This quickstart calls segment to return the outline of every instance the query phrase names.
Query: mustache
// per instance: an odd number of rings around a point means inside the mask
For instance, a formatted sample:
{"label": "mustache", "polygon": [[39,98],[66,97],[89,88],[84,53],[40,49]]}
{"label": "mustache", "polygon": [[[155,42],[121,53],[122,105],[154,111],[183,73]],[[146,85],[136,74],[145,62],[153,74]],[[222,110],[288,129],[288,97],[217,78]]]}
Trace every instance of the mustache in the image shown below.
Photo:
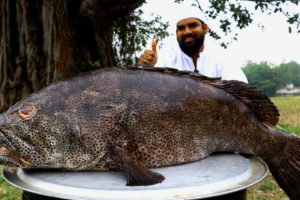
{"label": "mustache", "polygon": [[190,33],[190,34],[183,35],[182,37],[182,41],[184,41],[188,38],[192,38],[196,40],[197,38],[194,34]]}
{"label": "mustache", "polygon": [[[205,39],[205,36],[199,37],[194,37],[194,35],[192,34],[188,34],[181,38],[182,39],[180,42],[177,38],[180,47],[183,52],[187,55],[191,57],[199,53],[200,48],[202,47]],[[186,44],[184,39],[183,41],[184,37],[185,39],[189,37],[191,37],[195,38],[195,40],[194,44],[190,45]]]}

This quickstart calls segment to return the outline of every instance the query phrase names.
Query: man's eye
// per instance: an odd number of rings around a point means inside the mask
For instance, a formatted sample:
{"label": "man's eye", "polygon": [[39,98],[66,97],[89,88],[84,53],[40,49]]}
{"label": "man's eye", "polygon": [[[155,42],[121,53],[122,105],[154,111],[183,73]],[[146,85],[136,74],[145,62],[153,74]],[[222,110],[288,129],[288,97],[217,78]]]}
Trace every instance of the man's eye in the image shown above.
{"label": "man's eye", "polygon": [[179,31],[184,30],[184,26],[178,26],[177,29]]}
{"label": "man's eye", "polygon": [[198,26],[198,23],[193,23],[189,25],[190,28],[194,28]]}
{"label": "man's eye", "polygon": [[18,111],[19,117],[24,120],[28,120],[35,116],[37,112],[37,110],[35,106],[32,104],[28,103],[26,104],[25,104],[21,107],[20,108]]}

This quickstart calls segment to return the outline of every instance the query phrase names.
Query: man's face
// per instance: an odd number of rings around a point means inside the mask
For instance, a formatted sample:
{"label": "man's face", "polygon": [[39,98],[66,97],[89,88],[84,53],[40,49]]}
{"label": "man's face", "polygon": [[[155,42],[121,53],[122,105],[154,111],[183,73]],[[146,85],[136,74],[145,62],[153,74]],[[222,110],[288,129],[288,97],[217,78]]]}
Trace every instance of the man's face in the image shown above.
{"label": "man's face", "polygon": [[177,27],[176,31],[177,39],[179,43],[179,45],[183,52],[187,54],[188,56],[192,57],[198,54],[199,54],[200,50],[203,45],[205,35],[208,31],[208,28],[206,24],[201,22],[199,19],[195,18],[187,18],[182,20],[181,20],[177,23]]}

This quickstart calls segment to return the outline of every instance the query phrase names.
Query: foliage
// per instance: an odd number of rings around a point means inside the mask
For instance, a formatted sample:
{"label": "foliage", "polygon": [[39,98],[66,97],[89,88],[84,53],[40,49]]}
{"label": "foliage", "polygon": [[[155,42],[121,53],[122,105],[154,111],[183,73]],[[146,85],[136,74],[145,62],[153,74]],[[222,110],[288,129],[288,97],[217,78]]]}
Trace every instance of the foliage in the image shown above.
{"label": "foliage", "polygon": [[100,68],[101,66],[100,60],[97,60],[93,61],[89,61],[88,64],[90,68],[95,70]]}
{"label": "foliage", "polygon": [[[221,44],[225,49],[233,40],[237,40],[237,28],[241,30],[249,26],[253,21],[252,15],[253,15],[252,11],[260,11],[263,13],[271,14],[272,13],[282,13],[286,18],[288,24],[290,24],[289,31],[292,30],[291,26],[295,26],[298,33],[300,32],[300,18],[299,13],[290,11],[287,7],[291,5],[297,6],[300,2],[297,0],[285,0],[281,1],[259,0],[209,0],[209,7],[203,11],[203,7],[200,0],[193,0],[193,6],[196,6],[210,18],[215,20],[213,22],[219,22],[219,27],[225,35],[230,35],[231,39],[228,41],[222,41]],[[224,40],[220,33],[215,30],[210,30],[210,35],[216,39],[220,39]],[[186,0],[173,0],[177,3],[180,3]]]}
{"label": "foliage", "polygon": [[263,62],[259,64],[253,63],[248,63],[248,64],[243,70],[247,77],[250,85],[253,85],[261,89],[266,95],[270,96],[274,96],[274,95],[276,91],[276,80],[271,68],[270,67],[268,63],[264,62]]}
{"label": "foliage", "polygon": [[149,20],[149,21],[142,19],[143,11],[140,9],[136,9],[127,16],[119,19],[114,23],[114,29],[113,46],[115,61],[116,65],[131,65],[135,63],[137,58],[136,52],[138,52],[144,49],[146,45],[150,38],[156,38],[157,40],[161,40],[170,35],[166,30],[170,24],[167,22],[162,22],[160,16],[156,16],[152,15],[153,19]]}
{"label": "foliage", "polygon": [[270,64],[266,62],[262,62],[258,64],[256,63],[249,62],[243,69],[247,77],[250,84],[255,86],[261,89],[266,95],[271,96],[275,96],[276,90],[286,85],[292,83],[296,86],[300,86],[300,65],[295,62],[291,62],[287,63],[274,67]]}
{"label": "foliage", "polygon": [[0,165],[0,200],[21,200],[21,190],[16,188],[5,181],[2,174],[3,166]]}
{"label": "foliage", "polygon": [[290,63],[285,63],[280,65],[280,66],[273,69],[273,71],[277,79],[279,87],[282,87],[290,83],[292,83],[296,86],[300,86],[300,65],[295,62],[288,62]]}
{"label": "foliage", "polygon": [[260,189],[263,191],[269,191],[274,190],[274,184],[270,182],[268,182],[263,184],[260,186]]}

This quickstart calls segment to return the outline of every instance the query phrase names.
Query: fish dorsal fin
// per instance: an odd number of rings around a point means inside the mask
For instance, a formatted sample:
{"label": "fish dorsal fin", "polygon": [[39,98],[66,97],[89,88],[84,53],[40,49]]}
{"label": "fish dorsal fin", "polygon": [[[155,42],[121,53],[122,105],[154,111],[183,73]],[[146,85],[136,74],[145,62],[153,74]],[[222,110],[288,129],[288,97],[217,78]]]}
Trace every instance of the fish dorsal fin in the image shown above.
{"label": "fish dorsal fin", "polygon": [[[213,78],[202,75],[201,74],[189,71],[182,70],[178,70],[174,68],[166,67],[160,67],[146,66],[142,66],[138,65],[140,66],[127,66],[124,68],[128,69],[138,70],[141,69],[146,71],[150,71],[159,72],[170,74],[181,76],[189,76],[198,80],[200,80],[204,82],[209,82],[214,81],[221,80],[221,78]],[[125,67],[121,67],[123,68]]]}
{"label": "fish dorsal fin", "polygon": [[276,107],[270,99],[257,88],[246,83],[239,81],[232,80],[232,81],[221,80],[220,78],[212,78],[201,75],[201,74],[188,71],[180,71],[176,69],[172,68],[167,68],[147,66],[133,66],[127,68],[134,69],[142,69],[148,71],[153,71],[166,73],[181,76],[189,76],[194,79],[198,81],[204,82],[215,87],[223,90],[229,93],[234,96],[250,108],[250,109],[256,116],[260,121],[265,123],[269,125],[276,125],[279,120],[279,112]]}
{"label": "fish dorsal fin", "polygon": [[257,88],[246,83],[239,81],[233,80],[229,81],[212,78],[207,77],[199,74],[192,73],[191,76],[195,79],[213,86],[223,90],[229,93],[234,96],[250,108],[250,109],[256,116],[260,121],[266,124],[271,125],[275,125],[278,123],[280,114],[278,110],[271,100],[261,91]]}
{"label": "fish dorsal fin", "polygon": [[280,114],[278,110],[271,100],[257,88],[253,86],[251,86],[246,83],[240,81],[236,81],[234,80],[230,81],[220,80],[221,81],[217,81],[209,83],[209,84],[221,89],[222,89],[234,96],[241,101],[251,109],[260,121],[265,123],[269,125],[275,125],[278,123]]}

